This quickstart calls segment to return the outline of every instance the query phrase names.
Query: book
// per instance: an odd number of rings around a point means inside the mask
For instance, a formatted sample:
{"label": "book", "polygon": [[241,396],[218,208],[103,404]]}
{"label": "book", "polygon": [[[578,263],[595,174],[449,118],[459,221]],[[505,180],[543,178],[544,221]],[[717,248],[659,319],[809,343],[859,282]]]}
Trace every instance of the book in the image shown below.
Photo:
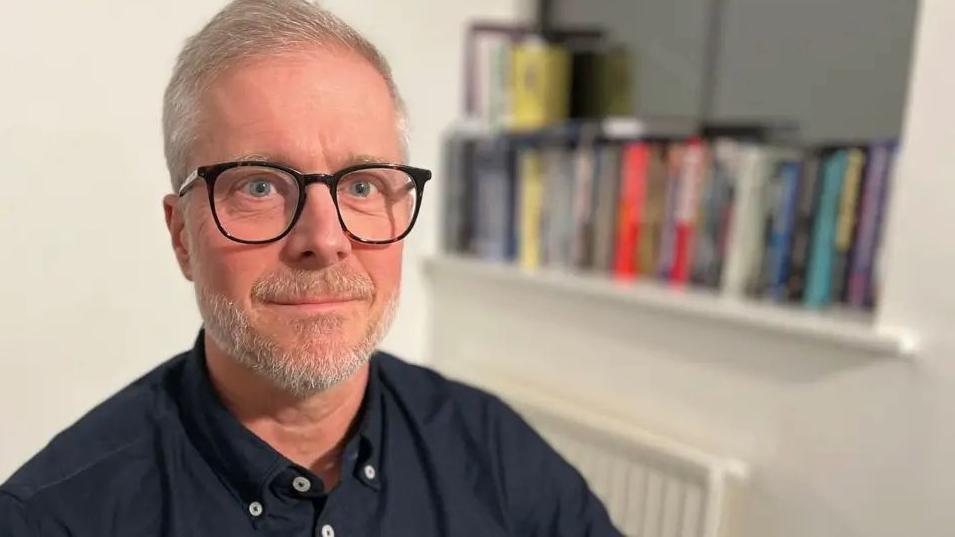
{"label": "book", "polygon": [[848,163],[848,151],[839,149],[829,156],[822,165],[821,185],[820,196],[813,226],[809,262],[807,269],[806,286],[803,304],[811,309],[827,306],[832,302],[831,287],[831,276],[833,263],[835,231],[838,214],[839,202]]}
{"label": "book", "polygon": [[574,190],[574,171],[572,153],[562,145],[550,145],[542,149],[542,175],[547,178],[542,223],[544,238],[543,262],[548,266],[560,268],[568,268],[572,266],[571,248],[573,240],[574,224],[573,204]]}
{"label": "book", "polygon": [[597,149],[595,143],[597,131],[591,128],[583,128],[577,147],[573,151],[574,176],[573,181],[573,233],[571,249],[571,262],[574,267],[581,268],[589,268],[593,255],[592,237],[593,233],[593,215],[595,180],[598,164],[596,156]]}
{"label": "book", "polygon": [[728,147],[724,146],[724,167],[720,177],[714,201],[717,213],[716,254],[704,277],[703,284],[710,287],[717,288],[722,278],[723,268],[729,246],[730,230],[735,201],[735,189],[739,168],[739,155],[738,142],[733,141]]}
{"label": "book", "polygon": [[467,201],[473,198],[473,165],[475,141],[469,137],[452,134],[446,138],[444,146],[444,166],[446,171],[445,186],[443,190],[442,209],[442,246],[446,251],[467,253],[470,240],[473,218],[470,210],[473,206]]}
{"label": "book", "polygon": [[715,214],[714,199],[716,183],[720,180],[716,175],[712,158],[709,163],[705,172],[706,178],[701,189],[697,206],[695,237],[693,243],[692,261],[689,273],[689,283],[696,285],[703,285],[704,274],[712,264],[716,254],[715,235],[717,231],[716,224],[712,219]]}
{"label": "book", "polygon": [[780,207],[780,202],[783,192],[781,176],[781,164],[777,158],[772,163],[762,191],[763,200],[761,204],[762,212],[759,227],[762,245],[758,271],[754,276],[748,289],[748,293],[751,297],[760,298],[767,297],[770,293],[772,266],[772,239],[773,229]]}
{"label": "book", "polygon": [[518,225],[518,265],[524,269],[533,270],[539,268],[541,264],[541,230],[543,210],[544,184],[545,178],[542,172],[541,156],[538,147],[522,146],[517,152],[518,184],[519,199],[516,208],[519,216],[515,220]]}
{"label": "book", "polygon": [[644,207],[639,216],[637,248],[637,259],[635,269],[637,275],[652,275],[656,269],[659,255],[661,235],[666,202],[667,176],[666,152],[664,144],[658,143],[651,143],[648,150]]}
{"label": "book", "polygon": [[882,247],[882,237],[884,229],[888,199],[892,186],[892,181],[898,150],[898,142],[891,141],[884,144],[888,154],[888,162],[882,179],[883,183],[877,206],[874,246],[865,297],[863,307],[867,309],[873,309],[877,303],[881,288],[880,279],[885,253]]}
{"label": "book", "polygon": [[799,189],[802,167],[801,161],[795,159],[790,156],[779,164],[777,176],[779,183],[777,206],[774,212],[770,238],[767,247],[769,274],[768,289],[769,297],[776,301],[782,301],[788,299],[788,274],[790,266],[791,245],[797,212]]}
{"label": "book", "polygon": [[773,151],[767,147],[750,143],[741,143],[736,158],[737,167],[736,180],[733,188],[734,198],[727,236],[727,245],[721,283],[722,292],[728,296],[739,297],[749,293],[756,285],[764,250],[763,227],[766,212],[764,191],[773,163]]}
{"label": "book", "polygon": [[806,150],[803,156],[803,166],[800,181],[799,196],[789,258],[789,272],[787,280],[787,297],[790,302],[802,303],[806,284],[806,279],[815,210],[818,204],[820,163],[823,157],[821,152],[813,150]]}
{"label": "book", "polygon": [[650,150],[647,144],[640,142],[633,142],[625,145],[623,149],[620,193],[617,212],[616,241],[613,268],[614,275],[622,279],[629,279],[635,277],[637,272],[638,245],[641,231],[640,226],[646,193],[646,177]]}
{"label": "book", "polygon": [[633,104],[631,67],[632,61],[630,54],[623,47],[610,47],[599,45],[572,50],[572,60],[570,118],[591,119],[613,116],[627,117],[633,115]]}
{"label": "book", "polygon": [[512,127],[517,130],[527,130],[540,128],[567,118],[569,111],[569,82],[570,60],[568,51],[559,45],[549,43],[538,37],[529,37],[511,47],[511,90],[512,106],[511,119]]}
{"label": "book", "polygon": [[489,125],[502,126],[508,124],[510,88],[510,62],[511,36],[502,32],[476,32],[472,39],[473,53],[473,77],[471,91],[470,114]]}
{"label": "book", "polygon": [[847,302],[847,280],[849,273],[849,256],[856,234],[859,213],[858,209],[865,161],[865,154],[860,148],[850,148],[847,155],[847,165],[839,207],[834,245],[834,258],[832,270],[832,293],[833,301]]}
{"label": "book", "polygon": [[472,187],[474,202],[470,215],[473,219],[473,232],[470,251],[483,259],[498,261],[503,261],[509,259],[510,224],[512,203],[509,198],[512,191],[510,184],[512,179],[508,164],[508,155],[509,147],[505,139],[498,138],[478,140],[474,146],[473,168],[471,172],[473,180]]}
{"label": "book", "polygon": [[634,61],[632,56],[626,48],[619,46],[606,49],[599,60],[600,69],[597,83],[598,87],[598,112],[601,117],[613,116],[628,117],[635,113],[634,105],[635,101],[635,84]]}
{"label": "book", "polygon": [[616,221],[617,202],[620,183],[621,145],[616,143],[606,143],[599,147],[597,156],[598,160],[593,211],[593,256],[590,265],[596,271],[609,273],[613,262],[614,234]]}
{"label": "book", "polygon": [[579,48],[571,51],[571,83],[569,117],[576,119],[595,119],[603,116],[600,110],[599,101],[600,97],[599,93],[598,80],[600,76],[600,59],[601,51],[595,47]]}
{"label": "book", "polygon": [[738,145],[736,141],[721,137],[712,143],[712,157],[709,162],[708,169],[709,178],[705,183],[705,188],[700,199],[697,221],[697,235],[694,248],[691,283],[707,287],[718,287],[726,245],[727,229],[732,203]]}
{"label": "book", "polygon": [[850,272],[848,280],[848,303],[859,308],[873,307],[875,300],[875,289],[873,283],[874,266],[879,245],[881,222],[885,206],[896,145],[891,142],[873,144],[869,149],[858,226],[858,234],[854,251],[852,255]]}
{"label": "book", "polygon": [[675,234],[673,239],[674,243],[673,262],[670,278],[671,283],[678,284],[685,284],[689,281],[694,245],[696,221],[698,211],[700,192],[706,177],[706,164],[707,152],[701,139],[692,139],[685,146],[678,179],[680,183],[674,214],[674,224]]}
{"label": "book", "polygon": [[511,44],[510,40],[499,40],[494,42],[489,52],[490,56],[489,76],[485,117],[485,121],[493,127],[504,127],[511,124],[512,120],[510,114],[512,109],[510,89],[512,85]]}
{"label": "book", "polygon": [[667,147],[664,180],[665,178],[665,190],[660,233],[660,238],[656,268],[657,277],[668,282],[672,276],[675,258],[676,244],[676,218],[678,202],[681,196],[680,189],[682,185],[680,179],[685,146],[681,143],[672,143]]}

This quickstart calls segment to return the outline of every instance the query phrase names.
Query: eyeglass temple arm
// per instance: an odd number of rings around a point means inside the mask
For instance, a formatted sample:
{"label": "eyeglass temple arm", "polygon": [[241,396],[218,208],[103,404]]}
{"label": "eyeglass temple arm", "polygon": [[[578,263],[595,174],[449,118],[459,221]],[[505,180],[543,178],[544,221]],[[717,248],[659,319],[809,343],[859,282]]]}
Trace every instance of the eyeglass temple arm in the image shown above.
{"label": "eyeglass temple arm", "polygon": [[178,196],[183,196],[193,185],[199,178],[198,169],[196,169],[187,177],[180,187],[178,191]]}

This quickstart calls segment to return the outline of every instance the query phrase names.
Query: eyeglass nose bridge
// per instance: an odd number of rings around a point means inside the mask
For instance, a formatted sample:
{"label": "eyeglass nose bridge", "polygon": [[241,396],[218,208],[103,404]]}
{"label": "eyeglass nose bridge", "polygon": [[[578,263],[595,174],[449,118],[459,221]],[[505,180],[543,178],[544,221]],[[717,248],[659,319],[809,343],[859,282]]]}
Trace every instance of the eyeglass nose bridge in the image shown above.
{"label": "eyeglass nose bridge", "polygon": [[[296,212],[296,215],[293,221],[293,226],[301,216],[308,201],[308,186],[315,184],[324,184],[328,189],[328,193],[337,213],[339,211],[338,206],[337,194],[334,192],[337,179],[336,174],[314,173],[312,174],[301,174],[300,206]],[[339,212],[338,218],[344,230],[345,225]]]}
{"label": "eyeglass nose bridge", "polygon": [[337,177],[333,174],[316,173],[312,174],[302,174],[302,182],[303,190],[313,184],[319,183],[324,184],[331,190]]}
{"label": "eyeglass nose bridge", "polygon": [[337,180],[337,176],[333,174],[320,173],[306,174],[299,173],[300,185],[300,201],[298,207],[286,233],[289,233],[298,223],[303,214],[308,203],[308,186],[315,184],[323,184],[327,186],[330,199],[335,208],[337,215],[337,219],[343,232],[349,237],[353,236],[347,228],[339,210],[337,197],[334,191]]}
{"label": "eyeglass nose bridge", "polygon": [[336,193],[333,191],[336,183],[336,175],[332,174],[317,173],[311,174],[301,174],[301,197],[303,208],[305,203],[308,198],[308,186],[315,184],[322,184],[326,185],[330,196],[337,209],[338,203]]}

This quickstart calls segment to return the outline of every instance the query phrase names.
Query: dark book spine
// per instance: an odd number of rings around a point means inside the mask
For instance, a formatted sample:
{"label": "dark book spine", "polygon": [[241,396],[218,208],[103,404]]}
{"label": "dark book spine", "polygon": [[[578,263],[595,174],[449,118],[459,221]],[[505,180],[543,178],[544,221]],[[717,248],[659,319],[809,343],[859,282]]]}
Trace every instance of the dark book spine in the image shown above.
{"label": "dark book spine", "polygon": [[750,295],[759,298],[767,297],[771,293],[774,262],[774,239],[776,223],[779,218],[783,194],[782,163],[777,162],[772,165],[763,195],[763,205],[764,210],[761,224],[762,234],[762,254],[758,274],[749,290]]}
{"label": "dark book spine", "polygon": [[711,278],[711,273],[717,257],[717,246],[719,227],[719,199],[720,183],[723,179],[721,172],[718,168],[717,159],[712,157],[707,164],[705,172],[709,177],[704,182],[705,186],[699,198],[699,207],[696,225],[696,233],[690,282],[696,285],[707,286]]}
{"label": "dark book spine", "polygon": [[512,144],[507,143],[504,149],[503,156],[503,163],[507,180],[507,194],[506,198],[507,202],[507,206],[505,216],[507,220],[506,229],[506,258],[509,262],[517,260],[518,246],[518,224],[517,203],[518,201],[517,160],[516,152]]}
{"label": "dark book spine", "polygon": [[811,152],[806,155],[800,182],[800,191],[790,252],[790,268],[787,280],[787,296],[789,301],[796,302],[802,302],[806,285],[806,272],[808,265],[810,245],[815,212],[818,201],[818,179],[822,154]]}
{"label": "dark book spine", "polygon": [[470,233],[470,208],[468,190],[472,184],[470,178],[473,167],[473,153],[474,141],[462,137],[452,136],[445,142],[445,168],[448,172],[444,190],[443,211],[442,219],[444,232],[442,246],[445,252],[462,253],[467,251]]}
{"label": "dark book spine", "polygon": [[774,219],[771,241],[770,278],[770,293],[772,298],[777,301],[785,301],[788,297],[788,280],[791,263],[790,257],[793,232],[796,218],[802,164],[798,161],[788,161],[781,165],[780,174],[781,188],[778,210]]}

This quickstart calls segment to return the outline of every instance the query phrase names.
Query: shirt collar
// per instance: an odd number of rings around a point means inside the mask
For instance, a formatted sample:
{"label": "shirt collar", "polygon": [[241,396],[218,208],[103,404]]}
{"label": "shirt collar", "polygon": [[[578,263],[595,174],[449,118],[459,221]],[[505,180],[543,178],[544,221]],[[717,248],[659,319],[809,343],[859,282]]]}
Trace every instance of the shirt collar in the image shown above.
{"label": "shirt collar", "polygon": [[[241,424],[226,408],[216,392],[208,373],[204,345],[204,331],[200,331],[194,347],[188,354],[181,379],[180,413],[188,434],[203,457],[208,461],[215,471],[237,494],[241,500],[247,504],[261,499],[271,481],[290,466],[298,467]],[[382,428],[381,417],[381,392],[377,360],[372,356],[368,384],[361,408],[361,418],[355,435],[346,443],[342,464],[342,481],[351,475],[374,490],[380,490],[381,478],[379,466]],[[370,466],[374,469],[369,472],[366,466]]]}

